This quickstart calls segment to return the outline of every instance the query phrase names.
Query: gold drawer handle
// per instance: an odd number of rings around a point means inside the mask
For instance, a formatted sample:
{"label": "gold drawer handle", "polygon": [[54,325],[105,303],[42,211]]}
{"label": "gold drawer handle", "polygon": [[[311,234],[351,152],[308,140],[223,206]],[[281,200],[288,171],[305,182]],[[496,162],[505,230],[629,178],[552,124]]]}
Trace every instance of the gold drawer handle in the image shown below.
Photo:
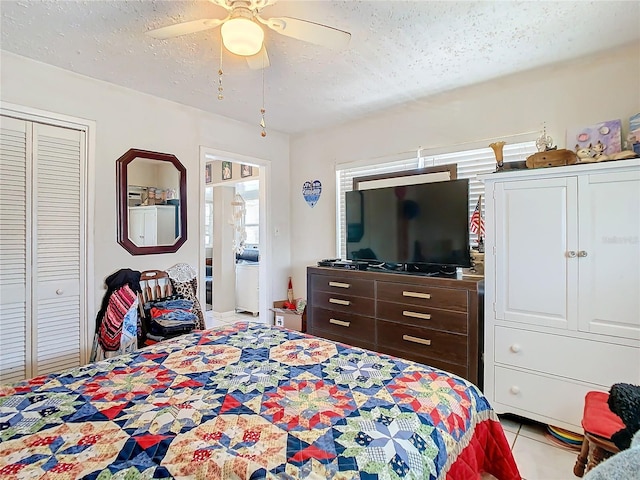
{"label": "gold drawer handle", "polygon": [[417,312],[407,311],[403,311],[403,316],[416,318],[420,319],[429,320],[431,319],[431,315]]}
{"label": "gold drawer handle", "polygon": [[431,295],[427,293],[414,292],[410,291],[403,291],[403,296],[408,297],[418,298],[425,299],[430,299]]}
{"label": "gold drawer handle", "polygon": [[332,298],[331,299],[330,297],[329,302],[335,304],[348,306],[351,302],[350,301]]}
{"label": "gold drawer handle", "polygon": [[350,288],[350,284],[346,283],[329,281],[328,285],[334,287],[343,288],[347,289]]}
{"label": "gold drawer handle", "polygon": [[348,327],[350,326],[350,322],[343,321],[331,318],[329,321],[332,324],[338,325],[344,327]]}
{"label": "gold drawer handle", "polygon": [[425,345],[430,346],[431,344],[431,340],[415,337],[408,335],[403,335],[403,340],[411,342]]}

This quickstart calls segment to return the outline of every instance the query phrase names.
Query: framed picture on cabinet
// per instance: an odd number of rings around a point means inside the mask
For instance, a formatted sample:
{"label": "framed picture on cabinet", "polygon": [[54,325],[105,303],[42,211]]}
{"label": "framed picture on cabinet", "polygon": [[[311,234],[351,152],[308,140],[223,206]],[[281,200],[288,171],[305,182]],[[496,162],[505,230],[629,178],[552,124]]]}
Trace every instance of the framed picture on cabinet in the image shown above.
{"label": "framed picture on cabinet", "polygon": [[252,166],[244,164],[241,164],[241,178],[249,177],[252,176]]}
{"label": "framed picture on cabinet", "polygon": [[227,161],[222,161],[222,180],[228,180],[232,179],[232,167],[231,162]]}

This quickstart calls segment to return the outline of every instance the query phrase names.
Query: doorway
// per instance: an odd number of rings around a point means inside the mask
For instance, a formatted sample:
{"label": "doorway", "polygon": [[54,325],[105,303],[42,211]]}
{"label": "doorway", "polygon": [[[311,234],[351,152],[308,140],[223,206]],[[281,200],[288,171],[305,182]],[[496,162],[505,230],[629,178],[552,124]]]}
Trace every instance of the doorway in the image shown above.
{"label": "doorway", "polygon": [[260,159],[221,151],[201,146],[200,163],[201,167],[200,236],[200,284],[204,286],[201,290],[201,303],[206,306],[205,319],[208,327],[232,323],[240,320],[269,323],[268,286],[267,281],[271,255],[268,234],[268,212],[269,196],[267,190],[271,162]]}

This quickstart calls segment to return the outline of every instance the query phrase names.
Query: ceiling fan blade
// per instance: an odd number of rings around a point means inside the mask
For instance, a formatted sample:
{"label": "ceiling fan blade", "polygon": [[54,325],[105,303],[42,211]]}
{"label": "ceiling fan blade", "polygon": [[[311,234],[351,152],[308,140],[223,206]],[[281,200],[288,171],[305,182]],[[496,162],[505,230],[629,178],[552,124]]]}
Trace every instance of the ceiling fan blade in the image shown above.
{"label": "ceiling fan blade", "polygon": [[349,32],[343,31],[335,28],[305,20],[298,19],[290,17],[273,17],[269,19],[263,19],[258,16],[256,18],[273,30],[283,35],[311,43],[334,49],[344,49],[348,46],[351,36]]}
{"label": "ceiling fan blade", "polygon": [[263,44],[261,49],[256,55],[246,57],[248,65],[250,69],[254,69],[256,70],[264,68],[271,66],[270,65],[268,54],[265,45]]}
{"label": "ceiling fan blade", "polygon": [[214,28],[222,24],[226,19],[203,19],[180,23],[163,27],[146,32],[147,35],[157,39],[164,39],[171,38],[187,34],[194,33]]}

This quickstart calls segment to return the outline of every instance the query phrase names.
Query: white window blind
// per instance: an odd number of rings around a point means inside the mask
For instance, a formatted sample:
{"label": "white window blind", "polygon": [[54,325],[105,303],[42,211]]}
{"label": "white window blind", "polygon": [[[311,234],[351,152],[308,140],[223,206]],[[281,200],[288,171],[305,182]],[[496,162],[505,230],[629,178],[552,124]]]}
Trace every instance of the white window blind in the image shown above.
{"label": "white window blind", "polygon": [[[346,234],[345,193],[353,190],[353,179],[361,177],[411,170],[418,168],[455,164],[457,165],[457,179],[469,178],[469,219],[476,205],[479,195],[483,195],[480,211],[484,212],[484,184],[477,179],[477,175],[495,171],[496,162],[493,150],[488,148],[460,151],[437,155],[376,164],[336,170],[337,194],[337,242],[338,256],[344,259],[346,258]],[[504,162],[521,161],[530,155],[536,152],[535,141],[525,142],[505,145],[503,151]],[[470,233],[470,244],[476,244],[478,239],[476,234]]]}

